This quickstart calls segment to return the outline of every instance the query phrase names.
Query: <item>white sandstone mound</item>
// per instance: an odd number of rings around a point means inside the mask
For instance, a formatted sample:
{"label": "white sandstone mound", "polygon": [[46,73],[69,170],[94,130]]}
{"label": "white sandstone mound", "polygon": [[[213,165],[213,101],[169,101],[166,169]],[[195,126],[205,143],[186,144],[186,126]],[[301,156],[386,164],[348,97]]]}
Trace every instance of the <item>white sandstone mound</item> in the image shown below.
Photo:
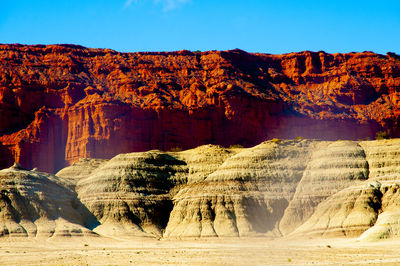
{"label": "white sandstone mound", "polygon": [[363,184],[348,187],[333,195],[320,203],[311,217],[293,232],[293,234],[321,237],[357,237],[374,225],[377,219],[379,211],[381,208],[381,200],[382,194],[380,191],[380,184],[375,182],[364,182]]}
{"label": "white sandstone mound", "polygon": [[180,175],[188,173],[186,163],[168,154],[158,151],[151,151],[139,153],[121,154],[113,158],[92,172],[92,174],[78,182],[77,191],[80,199],[97,218],[101,224],[93,230],[105,235],[128,236],[161,236],[168,220],[172,205],[169,194],[176,181],[181,179]]}
{"label": "white sandstone mound", "polygon": [[380,184],[381,200],[381,207],[378,213],[378,217],[375,224],[361,235],[359,239],[368,241],[387,238],[400,237],[400,139],[392,139],[390,140],[368,141],[359,143],[364,148],[370,168],[370,179],[375,180]]}
{"label": "white sandstone mound", "polygon": [[96,225],[96,220],[92,214],[85,208],[77,198],[77,194],[68,188],[71,184],[52,175],[35,171],[30,171],[23,169],[16,163],[11,168],[0,170],[0,235],[12,237],[42,237],[73,236],[94,235],[89,228]]}
{"label": "white sandstone mound", "polygon": [[290,203],[280,223],[279,228],[283,234],[287,235],[293,231],[311,217],[318,205],[332,195],[343,189],[363,180],[368,179],[368,164],[365,157],[365,153],[361,146],[356,142],[348,141],[338,141],[329,143],[321,143],[314,152],[311,159],[303,173],[303,176],[296,189],[296,192],[293,199]]}
{"label": "white sandstone mound", "polygon": [[276,227],[295,191],[297,184],[300,180],[314,144],[309,141],[284,141],[278,142],[268,141],[253,148],[245,149],[229,158],[222,164],[202,182],[189,184],[181,188],[174,198],[174,205],[164,237],[187,237],[236,236],[281,235]]}
{"label": "white sandstone mound", "polygon": [[382,181],[393,181],[400,182],[400,139],[391,139],[389,140],[363,141],[359,143],[364,149],[369,166],[369,179],[377,180]]}
{"label": "white sandstone mound", "polygon": [[230,157],[234,155],[244,149],[239,148],[235,149],[229,149],[216,145],[204,145],[196,148],[172,154],[175,156],[186,162],[188,167],[188,174],[183,176],[182,183],[187,184],[195,183],[204,181],[207,177],[207,176],[216,171],[218,167],[222,164]]}
{"label": "white sandstone mound", "polygon": [[206,145],[182,152],[167,152],[155,151],[121,154],[109,160],[83,159],[57,173],[58,177],[48,174],[21,169],[18,165],[0,171],[0,233],[4,236],[27,236],[90,235],[93,231],[101,235],[124,237],[133,236],[176,238],[187,237],[243,237],[254,236],[357,237],[364,241],[400,237],[400,139],[372,141],[341,141],[333,142],[313,140],[274,140],[265,142],[252,148],[229,149],[213,145]]}
{"label": "white sandstone mound", "polygon": [[400,236],[400,168],[400,139],[394,139],[392,140],[364,141],[359,143],[364,150],[368,167],[368,180],[356,185],[350,186],[331,196],[326,200],[320,203],[311,217],[303,224],[294,231],[293,234],[302,235],[308,235],[328,237],[332,236],[337,237],[349,237],[360,236],[360,240],[373,241],[379,239],[398,237]]}
{"label": "white sandstone mound", "polygon": [[56,176],[61,177],[68,180],[74,184],[75,185],[80,180],[89,176],[93,171],[99,167],[104,163],[108,161],[107,160],[101,159],[81,158],[78,162],[74,163],[70,166],[66,167],[62,169],[57,173],[56,172]]}

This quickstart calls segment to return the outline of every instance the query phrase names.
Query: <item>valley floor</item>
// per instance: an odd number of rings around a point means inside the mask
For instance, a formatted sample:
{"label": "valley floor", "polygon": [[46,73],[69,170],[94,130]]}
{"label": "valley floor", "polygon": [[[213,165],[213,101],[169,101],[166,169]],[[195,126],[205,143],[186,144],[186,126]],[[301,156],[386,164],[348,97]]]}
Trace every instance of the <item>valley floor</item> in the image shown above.
{"label": "valley floor", "polygon": [[352,240],[319,239],[299,240],[254,238],[242,239],[202,239],[182,240],[126,239],[114,239],[102,237],[83,237],[79,238],[37,239],[28,240],[24,239],[0,239],[0,265],[142,265],[185,265],[189,264],[194,265],[353,265],[366,264],[389,265],[400,264],[400,240],[387,240],[371,243],[362,243]]}

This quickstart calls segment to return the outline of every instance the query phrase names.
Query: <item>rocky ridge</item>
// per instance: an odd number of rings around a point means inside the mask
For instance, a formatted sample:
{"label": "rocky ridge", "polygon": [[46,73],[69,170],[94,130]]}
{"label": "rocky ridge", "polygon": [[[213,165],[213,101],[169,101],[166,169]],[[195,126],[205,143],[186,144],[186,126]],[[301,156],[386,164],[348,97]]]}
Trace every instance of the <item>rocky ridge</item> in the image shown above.
{"label": "rocky ridge", "polygon": [[391,136],[400,136],[399,116],[400,62],[399,57],[392,53],[381,55],[370,52],[341,54],[308,51],[279,55],[248,53],[240,50],[197,52],[184,51],[160,53],[121,53],[107,49],[91,49],[74,45],[27,45],[0,45],[0,168],[8,167],[16,160],[26,168],[36,167],[40,170],[53,173],[83,158],[98,158],[109,159],[121,153],[158,149],[171,150],[176,148],[187,149],[210,143],[227,147],[235,143],[249,147],[271,138],[295,138],[299,136],[326,140],[374,138],[377,131],[382,131]]}
{"label": "rocky ridge", "polygon": [[98,235],[124,237],[182,238],[187,237],[252,237],[257,236],[280,237],[357,237],[361,240],[374,240],[399,236],[400,230],[398,219],[400,211],[398,200],[400,189],[399,173],[400,169],[400,139],[365,141],[280,140],[275,139],[250,148],[225,148],[220,146],[208,145],[185,151],[175,152],[152,151],[121,154],[109,160],[84,159],[62,170],[55,176],[35,171],[28,171],[16,166],[0,171],[1,193],[0,226],[3,236],[51,236],[52,232],[56,235]]}

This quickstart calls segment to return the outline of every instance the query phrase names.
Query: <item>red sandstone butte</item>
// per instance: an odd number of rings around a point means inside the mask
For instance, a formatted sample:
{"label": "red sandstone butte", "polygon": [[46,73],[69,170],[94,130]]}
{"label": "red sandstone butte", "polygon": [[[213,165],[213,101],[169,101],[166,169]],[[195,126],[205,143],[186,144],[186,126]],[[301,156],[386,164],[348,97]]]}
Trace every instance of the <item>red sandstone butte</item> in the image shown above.
{"label": "red sandstone butte", "polygon": [[238,50],[195,53],[188,51],[157,53],[120,53],[107,49],[93,49],[72,45],[0,45],[0,169],[9,166],[16,160],[28,168],[37,167],[43,171],[53,172],[84,157],[109,158],[119,153],[155,149],[167,150],[177,147],[184,149],[208,143],[224,145],[239,144],[250,146],[271,138],[294,138],[298,136],[330,140],[373,138],[378,131],[385,131],[392,136],[400,136],[399,116],[400,112],[400,58],[395,54],[380,55],[371,52],[340,54],[329,54],[322,52],[305,52],[277,55],[248,53]]}

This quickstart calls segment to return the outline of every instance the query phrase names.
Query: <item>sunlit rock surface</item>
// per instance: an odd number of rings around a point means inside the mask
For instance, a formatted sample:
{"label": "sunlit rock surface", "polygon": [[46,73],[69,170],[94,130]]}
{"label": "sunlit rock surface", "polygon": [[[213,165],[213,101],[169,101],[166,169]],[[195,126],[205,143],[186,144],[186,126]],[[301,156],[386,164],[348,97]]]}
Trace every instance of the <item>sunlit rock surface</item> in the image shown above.
{"label": "sunlit rock surface", "polygon": [[0,171],[0,236],[7,237],[37,237],[78,236],[94,235],[90,229],[98,225],[97,220],[78,199],[76,193],[68,188],[72,186],[71,184],[55,176],[48,174],[35,171],[29,171],[24,169],[17,164],[13,166]]}
{"label": "sunlit rock surface", "polygon": [[106,162],[108,160],[100,159],[81,158],[78,162],[73,163],[71,166],[64,168],[58,172],[57,171],[56,176],[61,177],[67,180],[68,180],[75,185],[80,180],[87,177],[96,169],[102,164]]}
{"label": "sunlit rock surface", "polygon": [[60,177],[23,169],[17,165],[0,171],[1,191],[0,221],[3,236],[16,236],[89,235],[95,233],[106,236],[129,237],[181,238],[190,237],[252,237],[257,236],[280,237],[356,237],[363,241],[400,237],[400,155],[400,140],[355,141],[285,140],[274,139],[250,148],[233,147],[228,148],[212,145],[204,145],[191,150],[170,152],[154,151],[121,154],[109,160],[82,159],[77,163],[60,171]]}
{"label": "sunlit rock surface", "polygon": [[313,142],[305,141],[273,141],[264,143],[249,149],[244,149],[229,158],[222,164],[202,182],[190,184],[182,188],[174,198],[174,205],[165,234],[173,237],[190,236],[252,236],[265,234],[280,235],[277,225],[293,196],[297,184],[300,180],[313,146]]}
{"label": "sunlit rock surface", "polygon": [[187,173],[186,163],[168,154],[156,151],[142,153],[120,154],[102,165],[86,178],[79,181],[77,185],[77,192],[81,200],[102,224],[95,229],[96,232],[108,235],[133,236],[160,236],[168,221],[169,214],[173,206],[169,194],[175,184],[176,180]]}
{"label": "sunlit rock surface", "polygon": [[121,153],[146,151],[151,149],[172,150],[176,148],[187,149],[210,143],[227,147],[238,143],[248,148],[271,138],[295,138],[299,136],[326,140],[374,138],[377,132],[382,131],[393,137],[400,137],[399,115],[400,99],[400,59],[394,54],[381,55],[370,52],[339,54],[307,51],[280,55],[249,53],[240,50],[196,52],[185,51],[169,52],[120,53],[109,49],[91,49],[75,45],[5,45],[0,46],[0,168],[9,167],[15,160],[28,169],[36,167],[41,171],[54,173],[82,158],[98,158],[109,159]]}

